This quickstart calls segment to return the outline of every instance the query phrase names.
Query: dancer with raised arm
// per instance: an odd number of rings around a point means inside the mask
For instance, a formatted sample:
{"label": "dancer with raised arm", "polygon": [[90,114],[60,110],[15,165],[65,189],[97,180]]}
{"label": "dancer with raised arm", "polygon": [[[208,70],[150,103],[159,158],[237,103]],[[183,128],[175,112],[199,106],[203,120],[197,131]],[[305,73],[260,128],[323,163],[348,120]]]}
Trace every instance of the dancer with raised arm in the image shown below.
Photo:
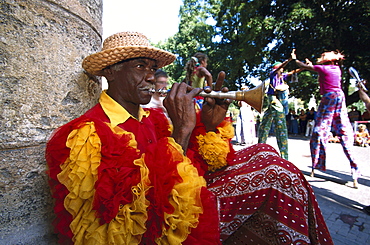
{"label": "dancer with raised arm", "polygon": [[326,148],[332,124],[337,136],[341,138],[341,144],[350,164],[354,188],[358,187],[357,180],[360,175],[360,171],[352,153],[352,149],[354,142],[354,132],[349,119],[346,108],[345,97],[342,90],[341,77],[342,74],[340,66],[344,56],[340,52],[332,51],[322,53],[320,58],[317,61],[317,65],[313,65],[306,57],[306,64],[296,59],[295,49],[291,55],[298,66],[310,71],[317,72],[319,75],[318,79],[320,87],[320,93],[322,96],[316,115],[316,123],[310,140],[310,144],[312,163],[312,169],[311,176],[314,176],[314,169],[326,170]]}

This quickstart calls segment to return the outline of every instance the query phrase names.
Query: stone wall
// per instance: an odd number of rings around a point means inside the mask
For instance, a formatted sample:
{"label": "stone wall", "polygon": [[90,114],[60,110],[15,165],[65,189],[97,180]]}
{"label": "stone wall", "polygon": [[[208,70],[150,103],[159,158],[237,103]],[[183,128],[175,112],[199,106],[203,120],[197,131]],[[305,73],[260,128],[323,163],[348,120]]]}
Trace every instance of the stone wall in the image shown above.
{"label": "stone wall", "polygon": [[44,156],[45,144],[52,131],[63,124],[82,114],[96,103],[101,89],[101,81],[86,75],[81,66],[82,58],[100,49],[102,32],[102,0],[1,0],[0,7],[1,24],[0,29],[0,176],[0,244],[55,244],[56,239],[52,232],[53,206],[49,188],[47,184],[46,167]]}

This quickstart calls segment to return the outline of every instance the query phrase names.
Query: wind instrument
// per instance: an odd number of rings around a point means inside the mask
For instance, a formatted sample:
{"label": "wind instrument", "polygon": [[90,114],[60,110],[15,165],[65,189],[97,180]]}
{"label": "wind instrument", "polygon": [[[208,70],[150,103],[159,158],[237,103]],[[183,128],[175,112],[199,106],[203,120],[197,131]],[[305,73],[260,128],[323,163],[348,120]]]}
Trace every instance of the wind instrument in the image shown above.
{"label": "wind instrument", "polygon": [[[216,91],[212,91],[209,93],[207,93],[203,91],[199,93],[199,96],[204,97],[208,97],[220,99],[228,99],[240,101],[244,101],[255,109],[260,113],[262,112],[263,100],[265,92],[265,88],[266,88],[265,82],[263,82],[257,86],[256,87],[249,90],[239,91],[232,91],[226,92]],[[169,91],[170,90],[162,89],[156,90],[153,88],[148,88],[148,91],[153,93],[156,92],[161,94],[162,95],[166,95]]]}

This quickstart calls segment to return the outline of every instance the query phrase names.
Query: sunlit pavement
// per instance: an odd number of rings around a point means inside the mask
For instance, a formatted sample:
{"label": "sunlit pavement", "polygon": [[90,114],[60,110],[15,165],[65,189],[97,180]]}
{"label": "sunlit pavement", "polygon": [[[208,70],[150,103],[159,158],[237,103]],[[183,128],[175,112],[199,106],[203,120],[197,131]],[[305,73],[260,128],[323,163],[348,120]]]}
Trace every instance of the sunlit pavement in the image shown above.
{"label": "sunlit pavement", "polygon": [[[361,169],[362,176],[359,180],[359,189],[353,188],[349,162],[343,152],[341,144],[337,143],[328,144],[327,151],[327,169],[325,173],[315,169],[315,177],[310,177],[311,167],[311,163],[309,143],[309,139],[304,137],[293,136],[289,138],[289,161],[293,162],[305,175],[306,178],[313,188],[321,210],[333,239],[335,245],[359,245],[370,244],[370,216],[363,212],[362,207],[370,205],[370,147],[353,147],[354,154]],[[277,143],[275,137],[269,137],[267,143],[278,149]],[[248,146],[234,145],[235,151]]]}

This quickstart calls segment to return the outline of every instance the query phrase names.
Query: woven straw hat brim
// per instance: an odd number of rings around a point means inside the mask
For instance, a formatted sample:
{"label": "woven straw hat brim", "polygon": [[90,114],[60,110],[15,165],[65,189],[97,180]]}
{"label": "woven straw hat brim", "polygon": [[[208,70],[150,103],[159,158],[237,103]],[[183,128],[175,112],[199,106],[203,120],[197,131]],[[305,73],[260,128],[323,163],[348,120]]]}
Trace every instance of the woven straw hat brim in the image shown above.
{"label": "woven straw hat brim", "polygon": [[122,46],[104,50],[94,54],[88,56],[83,60],[82,67],[89,73],[95,75],[102,75],[101,71],[105,68],[121,61],[133,58],[150,58],[156,60],[158,68],[161,68],[172,63],[176,59],[175,55],[171,53],[161,49],[153,47],[133,46]]}

